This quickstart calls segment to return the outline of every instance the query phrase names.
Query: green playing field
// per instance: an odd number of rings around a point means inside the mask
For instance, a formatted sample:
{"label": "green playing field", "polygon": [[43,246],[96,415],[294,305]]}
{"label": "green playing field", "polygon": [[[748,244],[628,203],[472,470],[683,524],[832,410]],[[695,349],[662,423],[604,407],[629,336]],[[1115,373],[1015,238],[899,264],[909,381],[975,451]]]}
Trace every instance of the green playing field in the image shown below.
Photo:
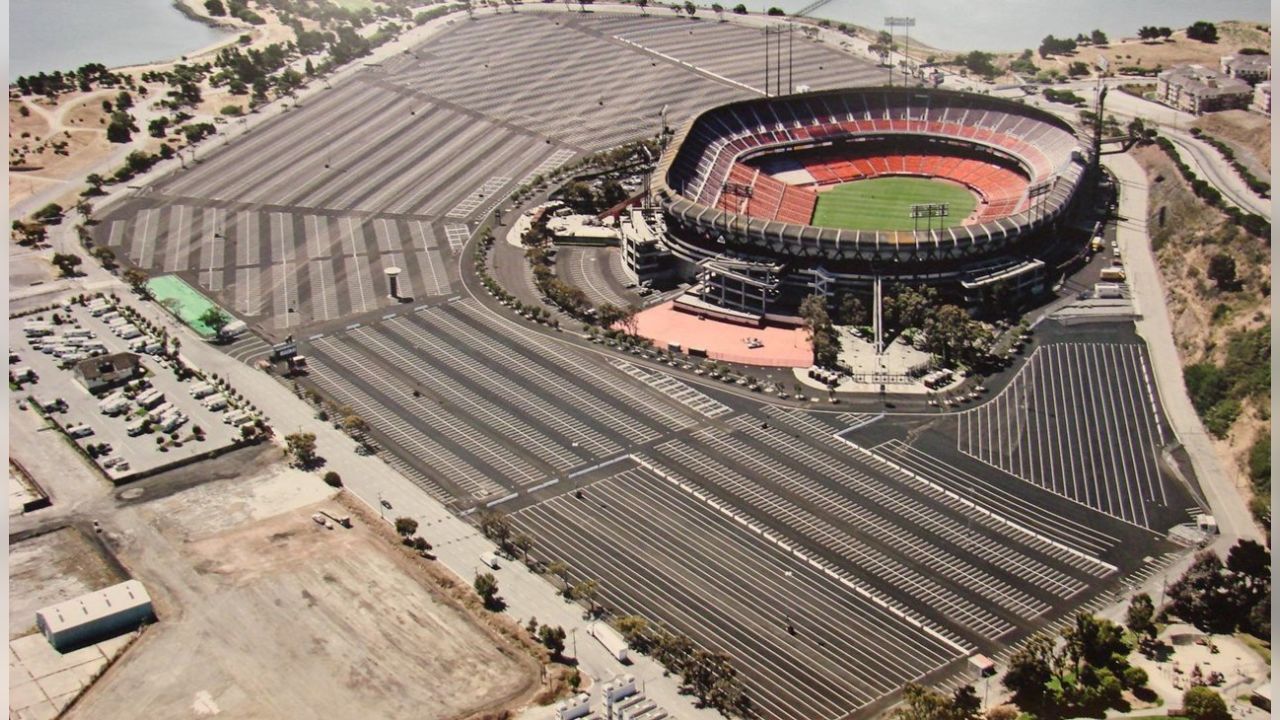
{"label": "green playing field", "polygon": [[[917,228],[916,221],[909,215],[912,204],[937,203],[949,203],[948,217],[942,219],[942,226],[958,225],[973,212],[977,199],[970,191],[953,183],[913,177],[885,177],[840,184],[819,194],[812,225],[824,227],[871,230],[911,230]],[[921,217],[919,227],[923,229],[927,221]],[[933,226],[938,227],[939,219],[933,219]]]}

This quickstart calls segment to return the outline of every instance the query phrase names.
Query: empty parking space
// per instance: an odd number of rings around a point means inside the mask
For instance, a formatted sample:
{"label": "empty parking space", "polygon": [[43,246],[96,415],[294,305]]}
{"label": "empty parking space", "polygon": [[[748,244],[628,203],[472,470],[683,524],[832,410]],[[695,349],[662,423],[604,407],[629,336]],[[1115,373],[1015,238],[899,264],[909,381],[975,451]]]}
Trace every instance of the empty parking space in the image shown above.
{"label": "empty parking space", "polygon": [[1165,432],[1143,346],[1132,344],[1102,343],[1053,343],[1038,347],[1014,381],[992,401],[960,415],[958,431],[959,450],[1025,480],[1113,516],[1151,528],[1155,511],[1170,504],[1170,493],[1161,470],[1160,453],[1165,441]]}
{"label": "empty parking space", "polygon": [[589,486],[582,501],[567,494],[514,515],[517,526],[537,536],[543,557],[567,561],[573,579],[592,578],[600,581],[603,604],[620,612],[637,613],[688,636],[701,646],[724,650],[734,658],[761,718],[840,718],[963,654],[960,648],[843,585],[840,581],[751,533],[693,495],[643,469],[632,469]]}
{"label": "empty parking space", "polygon": [[702,392],[666,373],[646,369],[625,361],[615,359],[610,361],[615,367],[655,388],[667,396],[710,418],[715,418],[731,413],[732,409]]}

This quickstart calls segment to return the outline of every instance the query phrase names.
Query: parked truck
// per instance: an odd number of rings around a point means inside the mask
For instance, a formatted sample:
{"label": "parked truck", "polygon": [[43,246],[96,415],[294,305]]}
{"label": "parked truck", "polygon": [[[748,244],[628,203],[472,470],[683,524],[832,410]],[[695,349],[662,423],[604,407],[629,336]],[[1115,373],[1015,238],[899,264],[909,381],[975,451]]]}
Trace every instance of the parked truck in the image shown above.
{"label": "parked truck", "polygon": [[603,622],[597,621],[588,625],[588,633],[603,645],[614,658],[620,662],[626,662],[628,658],[628,645],[624,638],[610,626]]}
{"label": "parked truck", "polygon": [[1111,266],[1103,269],[1100,274],[1100,279],[1107,282],[1125,282],[1126,276],[1123,267],[1117,266]]}

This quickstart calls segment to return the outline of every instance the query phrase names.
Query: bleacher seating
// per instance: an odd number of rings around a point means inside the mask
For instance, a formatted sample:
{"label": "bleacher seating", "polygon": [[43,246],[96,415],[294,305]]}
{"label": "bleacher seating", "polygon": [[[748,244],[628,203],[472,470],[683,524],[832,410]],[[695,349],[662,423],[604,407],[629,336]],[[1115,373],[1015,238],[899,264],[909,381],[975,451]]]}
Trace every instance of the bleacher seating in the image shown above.
{"label": "bleacher seating", "polygon": [[1052,177],[1069,163],[1080,142],[1067,129],[979,96],[878,91],[804,96],[770,103],[741,103],[703,116],[692,128],[670,170],[668,180],[682,195],[708,206],[720,201],[725,179],[751,184],[755,189],[749,204],[733,198],[725,208],[747,204],[746,212],[763,218],[808,223],[804,208],[811,210],[817,194],[801,186],[788,191],[786,184],[755,171],[750,178],[737,168],[741,154],[757,148],[820,139],[839,139],[868,134],[927,134],[987,144],[1016,158],[1028,177],[980,160],[942,155],[886,153],[868,157],[805,161],[804,166],[818,186],[889,173],[949,178],[969,185],[984,198],[978,220],[988,219],[1024,209],[1026,186]]}

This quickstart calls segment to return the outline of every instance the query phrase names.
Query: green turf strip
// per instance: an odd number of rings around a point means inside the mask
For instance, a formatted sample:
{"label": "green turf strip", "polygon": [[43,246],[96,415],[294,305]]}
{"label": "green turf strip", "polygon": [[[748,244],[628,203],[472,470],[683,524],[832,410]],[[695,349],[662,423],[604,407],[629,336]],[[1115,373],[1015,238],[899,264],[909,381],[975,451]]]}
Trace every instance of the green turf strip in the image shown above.
{"label": "green turf strip", "polygon": [[[918,226],[910,215],[910,205],[929,203],[949,203],[949,216],[941,219],[943,227],[959,225],[970,215],[976,205],[977,199],[968,189],[953,183],[913,177],[887,177],[843,183],[819,193],[812,225],[824,227],[869,230],[912,230]],[[921,217],[918,227],[924,230],[926,221]],[[939,218],[932,220],[934,228],[939,227]]]}
{"label": "green turf strip", "polygon": [[156,301],[170,308],[182,321],[204,337],[213,337],[214,330],[199,319],[209,308],[217,306],[197,290],[176,275],[166,275],[149,279],[146,284]]}

